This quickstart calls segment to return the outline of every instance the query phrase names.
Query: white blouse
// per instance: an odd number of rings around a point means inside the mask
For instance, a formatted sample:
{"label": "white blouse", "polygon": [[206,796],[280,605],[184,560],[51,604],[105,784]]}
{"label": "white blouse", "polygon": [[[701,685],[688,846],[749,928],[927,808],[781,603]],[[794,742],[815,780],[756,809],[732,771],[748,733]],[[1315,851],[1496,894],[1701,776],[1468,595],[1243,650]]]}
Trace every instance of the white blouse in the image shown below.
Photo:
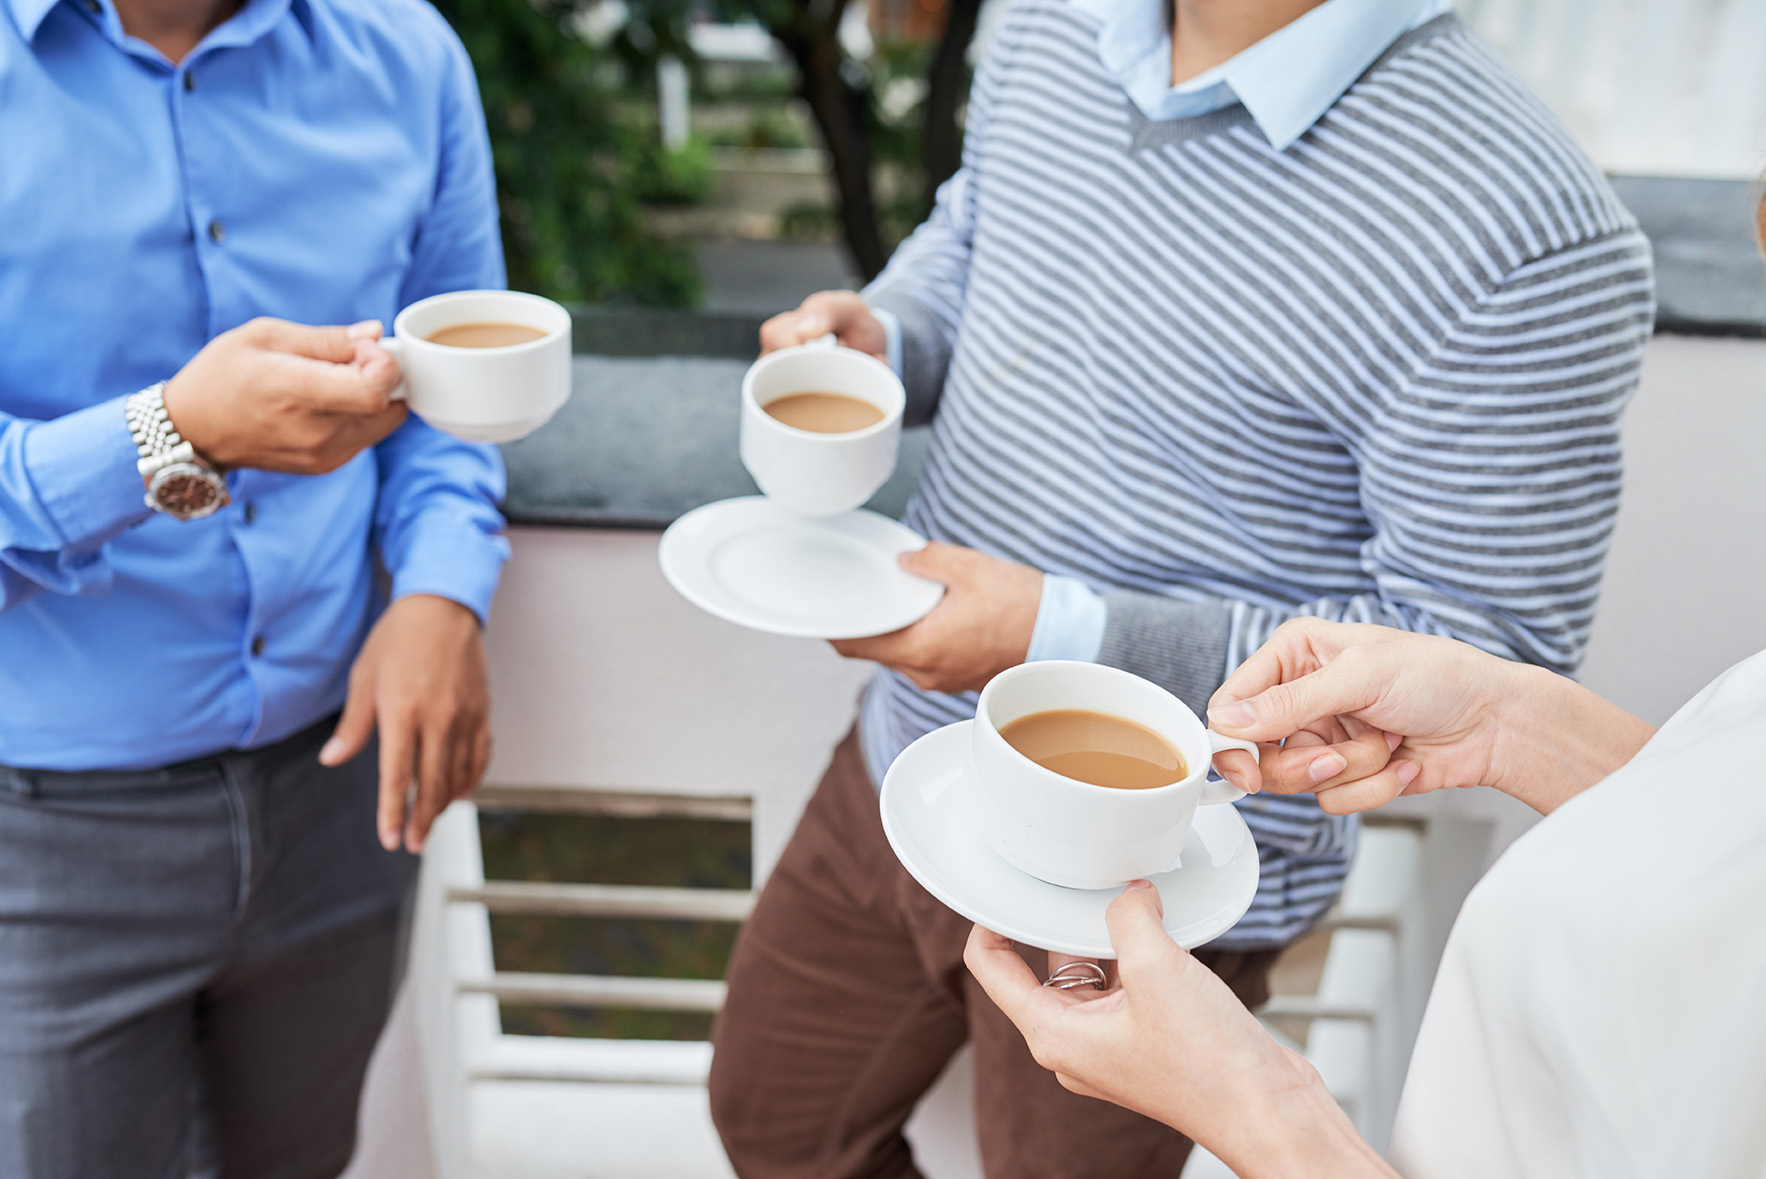
{"label": "white blouse", "polygon": [[1759,1179],[1766,1174],[1766,652],[1733,667],[1676,714],[1626,767],[1563,806],[1515,843],[1469,896],[1451,935],[1424,1019],[1401,1101],[1388,1157],[1406,1179]]}

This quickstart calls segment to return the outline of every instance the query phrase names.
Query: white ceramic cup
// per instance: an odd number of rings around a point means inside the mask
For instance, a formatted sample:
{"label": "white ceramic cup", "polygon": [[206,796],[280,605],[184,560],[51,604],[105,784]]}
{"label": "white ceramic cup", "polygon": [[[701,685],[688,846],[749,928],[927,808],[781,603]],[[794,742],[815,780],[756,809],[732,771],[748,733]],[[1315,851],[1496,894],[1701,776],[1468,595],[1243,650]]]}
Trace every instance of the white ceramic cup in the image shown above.
{"label": "white ceramic cup", "polygon": [[[537,295],[498,290],[476,290],[438,294],[409,305],[395,317],[392,335],[380,343],[399,360],[404,382],[392,397],[407,400],[411,410],[432,426],[467,441],[490,443],[512,442],[540,428],[569,399],[571,384],[571,318],[563,306]],[[538,339],[494,348],[464,348],[432,343],[427,337],[447,327],[480,322],[521,324],[547,333]]]}
{"label": "white ceramic cup", "polygon": [[[830,336],[809,343],[779,350],[758,359],[743,378],[738,451],[743,463],[764,494],[792,512],[811,517],[838,516],[862,506],[888,479],[897,465],[905,391],[891,368],[868,354],[836,345]],[[780,397],[803,392],[833,392],[866,401],[883,411],[883,419],[861,430],[835,434],[804,431],[773,418],[763,407]]]}
{"label": "white ceramic cup", "polygon": [[[1208,777],[1214,752],[1240,748],[1258,756],[1256,744],[1215,734],[1182,702],[1159,686],[1126,671],[1084,662],[1040,661],[1017,666],[995,676],[982,691],[972,732],[972,759],[980,788],[982,825],[987,842],[1009,863],[1046,882],[1077,889],[1108,889],[1170,869],[1177,862],[1198,805],[1227,804],[1245,795],[1229,783]],[[1157,732],[1180,753],[1190,774],[1178,783],[1147,789],[1118,789],[1082,782],[1047,770],[1009,745],[998,729],[1038,711],[1085,709],[1126,718]]]}

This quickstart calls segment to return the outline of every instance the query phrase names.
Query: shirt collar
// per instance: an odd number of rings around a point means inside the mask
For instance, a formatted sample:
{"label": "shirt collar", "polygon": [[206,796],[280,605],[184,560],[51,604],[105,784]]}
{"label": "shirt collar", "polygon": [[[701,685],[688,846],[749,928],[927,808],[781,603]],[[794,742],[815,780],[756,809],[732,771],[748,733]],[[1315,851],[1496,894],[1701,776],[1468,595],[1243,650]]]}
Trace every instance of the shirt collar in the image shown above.
{"label": "shirt collar", "polygon": [[[246,0],[240,11],[210,33],[201,45],[203,49],[250,44],[259,38],[292,9],[305,24],[308,0]],[[63,0],[0,0],[8,5],[25,41],[31,42],[48,14]],[[92,0],[103,7],[93,9],[107,23],[115,20],[110,4],[105,0]],[[64,0],[69,3],[85,3],[85,0]],[[120,23],[114,28],[120,39]]]}
{"label": "shirt collar", "polygon": [[1403,33],[1450,9],[1450,0],[1329,0],[1208,72],[1175,88],[1170,85],[1171,42],[1164,0],[1072,0],[1079,9],[1101,20],[1097,44],[1100,59],[1147,118],[1158,120],[1196,115],[1240,101],[1276,150],[1284,150],[1318,120],[1383,51]]}
{"label": "shirt collar", "polygon": [[5,0],[9,7],[14,20],[26,42],[33,40],[38,28],[49,13],[61,0]]}

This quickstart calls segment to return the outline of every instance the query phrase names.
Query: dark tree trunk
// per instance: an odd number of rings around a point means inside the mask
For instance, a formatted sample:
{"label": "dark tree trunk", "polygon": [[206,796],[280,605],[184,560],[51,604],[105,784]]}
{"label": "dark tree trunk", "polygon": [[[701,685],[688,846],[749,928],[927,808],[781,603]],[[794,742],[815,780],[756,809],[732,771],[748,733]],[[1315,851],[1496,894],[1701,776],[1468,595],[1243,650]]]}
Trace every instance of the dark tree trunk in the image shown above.
{"label": "dark tree trunk", "polygon": [[929,72],[927,96],[924,109],[924,131],[925,205],[930,209],[938,187],[958,170],[961,162],[962,133],[957,123],[957,110],[968,90],[966,55],[974,36],[982,0],[947,0],[946,24]]}
{"label": "dark tree trunk", "polygon": [[802,91],[826,143],[839,198],[839,216],[845,242],[856,266],[866,281],[876,276],[886,263],[889,252],[882,239],[875,190],[867,92],[849,82],[842,72],[843,56],[838,39],[838,14],[809,37],[776,34],[798,66]]}

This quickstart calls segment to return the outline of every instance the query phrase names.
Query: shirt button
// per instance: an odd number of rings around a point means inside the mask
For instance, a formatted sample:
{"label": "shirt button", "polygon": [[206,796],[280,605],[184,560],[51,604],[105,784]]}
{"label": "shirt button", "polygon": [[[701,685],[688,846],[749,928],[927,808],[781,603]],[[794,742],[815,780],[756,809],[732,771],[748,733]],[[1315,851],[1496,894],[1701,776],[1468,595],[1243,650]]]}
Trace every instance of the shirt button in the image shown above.
{"label": "shirt button", "polygon": [[253,656],[261,656],[265,648],[266,642],[264,636],[261,635],[254,637],[250,645],[250,651]]}
{"label": "shirt button", "polygon": [[254,524],[257,517],[257,509],[255,503],[248,502],[243,509],[243,519],[245,524],[249,525]]}
{"label": "shirt button", "polygon": [[207,231],[209,237],[215,244],[220,244],[225,241],[226,231],[224,224],[216,218],[208,224]]}
{"label": "shirt button", "polygon": [[183,87],[186,92],[195,90],[195,82],[193,73],[187,71],[183,77]]}
{"label": "shirt button", "polygon": [[98,0],[84,0],[84,5],[88,11],[94,14],[98,14],[101,10],[101,6]]}

